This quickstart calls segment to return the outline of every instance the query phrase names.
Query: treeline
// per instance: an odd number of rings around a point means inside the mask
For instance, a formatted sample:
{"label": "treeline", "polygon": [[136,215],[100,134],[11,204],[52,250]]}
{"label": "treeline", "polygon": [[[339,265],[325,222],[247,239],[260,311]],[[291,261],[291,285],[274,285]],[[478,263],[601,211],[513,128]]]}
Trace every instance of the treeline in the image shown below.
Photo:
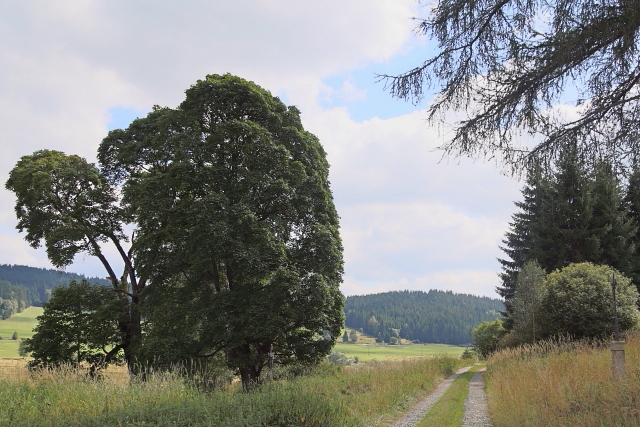
{"label": "treeline", "polygon": [[394,342],[397,338],[428,343],[466,344],[471,342],[471,330],[481,322],[495,320],[504,308],[500,300],[464,294],[458,294],[448,291],[429,290],[429,292],[417,291],[396,291],[370,295],[346,297],[345,307],[346,323],[347,328],[361,329],[366,333],[375,337],[381,342]]}
{"label": "treeline", "polygon": [[[49,299],[53,288],[66,285],[73,280],[79,281],[86,278],[82,275],[54,270],[17,265],[4,265],[0,266],[0,319],[4,320],[32,305],[39,305]],[[108,285],[107,281],[103,279],[91,278],[89,282]]]}

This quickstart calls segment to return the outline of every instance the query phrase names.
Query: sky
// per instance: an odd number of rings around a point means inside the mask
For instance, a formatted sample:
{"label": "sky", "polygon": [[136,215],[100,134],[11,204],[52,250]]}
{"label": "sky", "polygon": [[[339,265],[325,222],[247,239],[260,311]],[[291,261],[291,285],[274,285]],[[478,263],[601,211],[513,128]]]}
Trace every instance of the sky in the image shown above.
{"label": "sky", "polygon": [[[414,32],[417,22],[411,18],[426,15],[426,7],[415,0],[324,0],[316,3],[297,0],[183,0],[179,1],[137,0],[27,0],[18,2],[0,2],[0,180],[3,184],[20,157],[42,149],[58,150],[96,162],[96,149],[109,130],[127,127],[133,119],[145,116],[155,104],[175,108],[184,98],[184,90],[207,75],[231,73],[250,80],[301,110],[303,126],[319,138],[329,156],[331,186],[339,215],[344,249],[345,273],[341,289],[346,296],[401,290],[445,290],[497,298],[500,247],[523,183],[502,174],[500,166],[491,161],[443,158],[437,147],[448,141],[450,131],[426,120],[427,99],[417,106],[391,97],[375,74],[397,74],[421,64],[435,48],[434,43]],[[0,195],[0,263],[52,268],[43,249],[32,249],[16,229],[15,196],[1,186]],[[65,270],[95,277],[106,276],[100,263],[88,256],[78,258]],[[117,264],[115,249],[104,247],[107,256]]]}

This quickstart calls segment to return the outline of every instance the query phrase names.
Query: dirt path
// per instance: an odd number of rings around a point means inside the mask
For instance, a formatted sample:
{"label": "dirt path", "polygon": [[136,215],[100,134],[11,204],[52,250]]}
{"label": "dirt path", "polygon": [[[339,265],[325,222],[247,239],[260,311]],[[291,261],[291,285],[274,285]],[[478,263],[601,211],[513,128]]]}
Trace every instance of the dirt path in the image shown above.
{"label": "dirt path", "polygon": [[[469,391],[465,403],[463,422],[463,427],[491,427],[490,419],[487,410],[483,376],[486,369],[484,368],[475,372],[469,384]],[[459,370],[439,385],[434,392],[433,392],[409,411],[399,420],[391,427],[415,427],[431,408],[444,394],[457,376],[469,370],[470,366]]]}
{"label": "dirt path", "polygon": [[485,387],[483,379],[486,367],[475,372],[469,384],[469,390],[465,404],[465,408],[463,420],[463,427],[492,427],[487,409]]}
{"label": "dirt path", "polygon": [[471,367],[466,367],[458,370],[456,373],[452,375],[443,382],[429,395],[410,410],[399,420],[391,427],[415,427],[431,408],[444,394],[457,376],[469,370]]}

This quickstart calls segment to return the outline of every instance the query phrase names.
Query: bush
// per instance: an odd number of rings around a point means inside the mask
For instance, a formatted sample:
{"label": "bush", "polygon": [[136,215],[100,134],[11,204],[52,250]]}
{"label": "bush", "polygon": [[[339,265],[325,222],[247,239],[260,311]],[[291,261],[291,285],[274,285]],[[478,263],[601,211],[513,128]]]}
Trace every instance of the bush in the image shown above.
{"label": "bush", "polygon": [[617,307],[620,331],[628,330],[638,325],[640,314],[637,307],[638,297],[638,292],[629,279],[609,266],[599,266],[588,263],[573,264],[549,274],[546,279],[546,294],[541,306],[541,317],[543,334],[547,337],[560,334],[569,334],[575,338],[601,337],[611,335],[614,330],[611,281],[614,274],[617,282]]}
{"label": "bush", "polygon": [[499,342],[506,332],[500,320],[494,320],[496,321],[482,323],[472,330],[472,337],[475,345],[475,349],[479,356],[486,358],[490,354],[496,350]]}
{"label": "bush", "polygon": [[14,332],[11,339],[14,340],[18,340],[18,333],[16,332]]}
{"label": "bush", "polygon": [[328,356],[327,355],[326,360],[333,364],[338,365],[346,366],[356,364],[358,363],[358,357],[349,357],[344,353],[333,352]]}

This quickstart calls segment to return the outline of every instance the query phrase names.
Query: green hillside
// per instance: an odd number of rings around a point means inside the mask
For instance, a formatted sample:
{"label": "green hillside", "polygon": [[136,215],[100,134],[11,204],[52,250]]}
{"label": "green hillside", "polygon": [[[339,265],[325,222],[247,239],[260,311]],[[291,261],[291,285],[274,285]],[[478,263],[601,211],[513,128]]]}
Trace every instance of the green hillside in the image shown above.
{"label": "green hillside", "polygon": [[429,290],[429,292],[417,291],[398,291],[369,295],[347,297],[345,304],[346,327],[356,329],[360,329],[367,334],[376,337],[380,340],[388,343],[400,338],[406,340],[422,342],[459,345],[471,343],[471,330],[482,322],[495,320],[504,309],[502,302],[496,299],[465,294],[457,294],[450,291]]}
{"label": "green hillside", "polygon": [[[16,265],[0,265],[0,320],[6,319],[32,305],[38,305],[47,301],[53,288],[66,285],[72,280],[81,281],[86,276],[55,270]],[[96,278],[89,278],[90,283],[108,284],[107,280]]]}
{"label": "green hillside", "polygon": [[29,307],[22,312],[14,315],[8,319],[0,321],[0,336],[3,340],[0,340],[0,358],[8,358],[19,357],[18,350],[19,340],[10,340],[14,332],[18,332],[18,338],[30,338],[33,334],[32,330],[37,324],[36,317],[43,313],[43,307]]}

